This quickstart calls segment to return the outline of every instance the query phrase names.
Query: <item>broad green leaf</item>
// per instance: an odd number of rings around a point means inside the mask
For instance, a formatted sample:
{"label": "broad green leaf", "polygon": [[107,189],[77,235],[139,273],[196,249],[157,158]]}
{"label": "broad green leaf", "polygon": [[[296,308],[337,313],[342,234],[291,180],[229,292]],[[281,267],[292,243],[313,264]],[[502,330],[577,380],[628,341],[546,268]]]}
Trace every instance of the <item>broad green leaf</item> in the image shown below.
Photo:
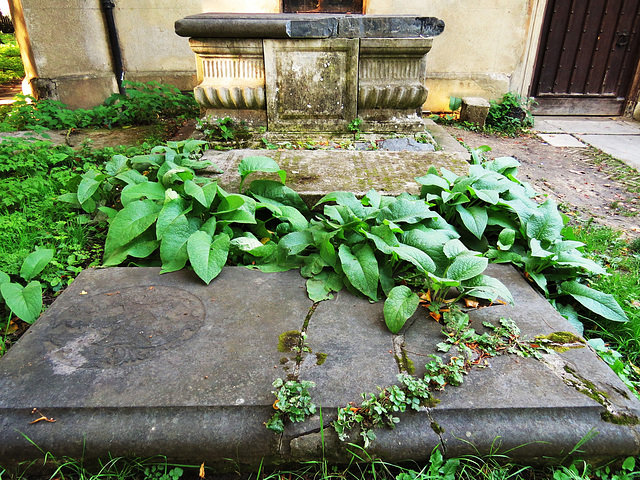
{"label": "broad green leaf", "polygon": [[417,294],[404,285],[393,287],[384,303],[383,311],[386,325],[393,334],[398,333],[404,325],[407,320],[414,314],[418,307],[419,303],[419,298]]}
{"label": "broad green leaf", "polygon": [[130,256],[138,258],[145,258],[149,256],[159,247],[160,243],[155,234],[155,228],[152,226],[145,231],[128,242],[119,246],[113,250],[108,258],[106,256],[103,265],[106,266],[114,266],[119,264],[126,260],[127,256]]}
{"label": "broad green leaf", "polygon": [[246,157],[242,159],[238,167],[238,171],[241,178],[239,190],[242,191],[242,186],[246,177],[250,174],[256,172],[277,173],[284,185],[286,178],[286,172],[280,168],[274,160],[270,158],[262,156],[252,156],[250,157]]}
{"label": "broad green leaf", "polygon": [[351,192],[336,191],[328,194],[321,198],[316,204],[314,208],[324,203],[333,201],[337,203],[338,205],[347,207],[352,213],[354,215],[360,219],[363,219],[366,215],[366,211],[361,201],[357,199],[355,195]]}
{"label": "broad green leaf", "polygon": [[417,223],[427,218],[434,218],[435,214],[423,200],[410,200],[403,198],[398,198],[397,200],[386,207],[378,211],[377,219],[381,224],[384,219],[394,223],[408,223],[412,224]]}
{"label": "broad green leaf", "polygon": [[461,205],[456,205],[456,209],[460,216],[461,220],[464,225],[476,238],[481,239],[487,225],[488,217],[487,209],[479,206],[471,206],[466,208]]}
{"label": "broad green leaf", "polygon": [[554,302],[554,306],[559,313],[575,328],[579,335],[584,335],[584,325],[579,319],[578,313],[573,306]]}
{"label": "broad green leaf", "polygon": [[331,238],[325,238],[320,244],[319,252],[325,262],[329,265],[334,268],[336,267],[337,258],[337,254],[335,248],[331,242]]}
{"label": "broad green leaf", "polygon": [[20,275],[24,280],[28,282],[37,276],[53,258],[54,254],[54,251],[50,249],[40,249],[33,252],[26,257],[20,269]]}
{"label": "broad green leaf", "polygon": [[117,179],[122,181],[127,184],[137,184],[147,182],[149,181],[149,179],[136,170],[128,170],[121,173],[116,176]]}
{"label": "broad green leaf", "polygon": [[513,246],[515,239],[516,234],[515,230],[509,228],[505,228],[500,232],[497,244],[498,248],[503,251],[509,250]]}
{"label": "broad green leaf", "polygon": [[127,169],[127,163],[128,159],[126,156],[117,154],[113,156],[105,165],[105,170],[107,174],[111,176],[115,176],[123,172]]}
{"label": "broad green leaf", "polygon": [[118,212],[119,211],[115,209],[110,207],[100,206],[102,207],[98,207],[98,211],[99,211],[105,215],[109,220],[110,221],[114,219]]}
{"label": "broad green leaf", "polygon": [[171,223],[181,214],[185,213],[184,202],[182,198],[178,197],[165,202],[160,211],[158,217],[156,224],[156,235],[158,239],[162,239],[164,233]]}
{"label": "broad green leaf", "polygon": [[218,206],[215,214],[221,214],[231,212],[236,210],[244,205],[247,197],[242,196],[233,194],[229,195],[224,192],[219,186],[218,188],[218,192],[223,193],[222,197],[223,197]]}
{"label": "broad green leaf", "polygon": [[473,191],[478,198],[490,204],[494,205],[498,203],[500,199],[498,191],[490,190],[485,190],[474,188]]}
{"label": "broad green leaf", "polygon": [[176,271],[184,268],[189,257],[187,251],[187,243],[192,234],[198,229],[188,221],[184,214],[180,214],[165,228],[160,245],[160,255],[162,262],[162,268],[160,273],[166,273]]}
{"label": "broad green leaf", "polygon": [[138,200],[142,198],[146,198],[150,200],[164,200],[166,188],[162,184],[155,182],[144,182],[144,183],[128,185],[124,187],[121,193],[121,202],[124,207],[133,201]]}
{"label": "broad green leaf", "polygon": [[595,275],[605,275],[607,274],[606,270],[595,262],[587,258],[583,257],[581,253],[576,250],[572,251],[562,251],[557,254],[557,259],[556,261],[558,265],[576,267],[581,268]]}
{"label": "broad green leaf", "polygon": [[454,260],[452,264],[446,270],[445,275],[447,278],[460,281],[470,279],[483,273],[489,263],[487,258],[470,255],[459,255]]}
{"label": "broad green leaf", "polygon": [[449,262],[447,257],[443,251],[443,247],[450,238],[446,231],[428,229],[424,230],[415,229],[404,233],[402,236],[403,243],[419,249],[427,254],[434,261],[437,268],[434,273],[444,275],[444,270]]}
{"label": "broad green leaf", "polygon": [[121,210],[112,221],[107,235],[104,254],[105,262],[109,260],[109,258],[115,251],[146,231],[157,219],[161,206],[151,200],[139,200],[130,203]]}
{"label": "broad green leaf", "polygon": [[458,175],[447,169],[443,167],[440,171],[442,175],[442,177],[446,180],[451,184],[453,184],[459,177]]}
{"label": "broad green leaf", "polygon": [[10,282],[10,278],[9,275],[2,271],[0,271],[0,285],[7,282]]}
{"label": "broad green leaf", "polygon": [[278,244],[278,248],[286,255],[295,255],[303,251],[309,246],[314,245],[314,241],[312,233],[308,230],[290,233],[283,237]]}
{"label": "broad green leaf", "polygon": [[382,201],[382,196],[378,192],[372,189],[363,197],[362,202],[365,205],[370,206],[376,209],[380,208]]}
{"label": "broad green leaf", "polygon": [[206,208],[210,207],[217,192],[217,182],[210,182],[202,187],[193,181],[191,180],[186,180],[184,184],[184,190],[186,194],[193,198]]}
{"label": "broad green leaf", "polygon": [[510,304],[514,304],[514,300],[508,288],[499,280],[493,277],[485,275],[478,275],[462,282],[465,295],[469,295],[490,300],[493,301],[500,297]]}
{"label": "broad green leaf", "polygon": [[77,196],[79,203],[84,203],[87,199],[91,198],[100,186],[104,179],[104,175],[97,175],[94,177],[89,177],[85,175],[80,183],[78,187]]}
{"label": "broad green leaf", "polygon": [[474,252],[469,251],[467,247],[458,239],[451,239],[444,244],[443,248],[443,252],[447,258],[451,259],[463,254],[469,254]]}
{"label": "broad green leaf", "polygon": [[545,241],[553,242],[561,237],[561,232],[564,225],[562,217],[558,211],[556,206],[552,199],[549,199],[540,205],[528,219],[526,223],[526,234],[531,238],[535,238],[541,241]]}
{"label": "broad green leaf", "polygon": [[530,238],[531,255],[532,257],[545,258],[549,258],[554,256],[554,253],[546,250],[542,248],[541,243],[538,239],[534,238]]}
{"label": "broad green leaf", "polygon": [[[68,203],[76,207],[81,207],[81,205],[79,201],[78,200],[77,193],[73,192],[72,193],[68,193],[61,195],[57,197],[57,200],[63,202]],[[92,212],[87,212],[90,213]]]}
{"label": "broad green leaf", "polygon": [[268,257],[274,253],[277,247],[277,244],[273,242],[269,242],[265,244],[253,237],[247,236],[237,237],[231,240],[230,245],[235,248],[243,252],[248,253],[255,257]]}
{"label": "broad green leaf", "polygon": [[240,196],[245,202],[238,208],[232,211],[225,213],[221,213],[217,212],[216,214],[218,221],[223,221],[233,223],[256,224],[255,212],[256,208],[256,201],[250,197]]}
{"label": "broad green leaf", "polygon": [[42,309],[42,287],[39,281],[31,281],[25,287],[15,283],[7,282],[0,284],[0,291],[8,308],[17,316],[24,321],[31,324],[37,319]]}
{"label": "broad green leaf", "polygon": [[341,290],[343,286],[342,276],[333,271],[323,270],[322,272],[308,279],[306,283],[306,287],[309,298],[314,302],[317,302],[333,298],[332,292],[337,292]]}
{"label": "broad green leaf", "polygon": [[353,287],[374,301],[378,300],[377,289],[379,277],[378,264],[372,249],[367,243],[354,254],[350,248],[345,244],[341,244],[338,253],[344,273]]}
{"label": "broad green leaf", "polygon": [[295,207],[298,211],[304,215],[310,215],[308,208],[302,199],[295,191],[281,183],[271,180],[264,180],[254,180],[249,187],[248,192],[255,196],[259,200],[266,203],[270,203],[277,206],[284,206]]}
{"label": "broad green leaf", "polygon": [[575,281],[568,281],[562,283],[560,287],[563,294],[569,294],[576,300],[586,308],[607,319],[618,322],[627,322],[628,318],[613,296],[588,287]]}
{"label": "broad green leaf", "polygon": [[401,244],[396,247],[392,247],[392,251],[400,258],[411,263],[419,269],[424,275],[428,272],[435,273],[437,268],[436,265],[429,255],[423,251],[417,248],[407,245]]}
{"label": "broad green leaf", "polygon": [[187,243],[187,249],[190,262],[196,274],[207,284],[220,273],[226,262],[230,245],[230,237],[223,233],[218,235],[212,239],[210,235],[203,231],[199,231],[192,234]]}

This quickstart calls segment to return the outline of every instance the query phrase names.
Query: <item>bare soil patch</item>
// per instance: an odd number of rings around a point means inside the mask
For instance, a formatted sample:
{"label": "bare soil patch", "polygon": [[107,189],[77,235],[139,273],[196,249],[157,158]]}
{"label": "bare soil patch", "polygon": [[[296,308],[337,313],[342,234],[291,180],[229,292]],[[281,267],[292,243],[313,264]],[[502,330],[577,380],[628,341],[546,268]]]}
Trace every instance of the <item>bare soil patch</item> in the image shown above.
{"label": "bare soil patch", "polygon": [[489,145],[493,150],[485,154],[490,158],[508,156],[516,158],[521,164],[518,178],[531,184],[540,194],[554,199],[564,213],[581,221],[586,221],[591,218],[598,224],[605,225],[624,232],[628,236],[640,236],[640,174],[617,160],[593,148],[552,147],[533,134],[514,138],[501,137],[463,130],[453,127],[444,127],[452,136],[470,147],[476,148],[483,145]]}

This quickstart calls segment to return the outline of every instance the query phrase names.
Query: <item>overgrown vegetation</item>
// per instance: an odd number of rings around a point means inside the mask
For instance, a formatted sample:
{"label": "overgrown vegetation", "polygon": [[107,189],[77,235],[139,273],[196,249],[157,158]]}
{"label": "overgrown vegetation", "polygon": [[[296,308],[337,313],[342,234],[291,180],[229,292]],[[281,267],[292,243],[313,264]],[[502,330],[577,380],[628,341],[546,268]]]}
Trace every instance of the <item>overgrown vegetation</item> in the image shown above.
{"label": "overgrown vegetation", "polygon": [[[270,471],[260,468],[257,472],[248,474],[239,472],[226,474],[225,478],[243,480],[281,480],[285,478],[292,480],[509,480],[589,480],[594,478],[605,480],[628,480],[640,477],[636,458],[628,457],[622,461],[595,467],[579,460],[570,464],[540,468],[519,465],[510,459],[511,451],[495,451],[485,455],[475,454],[446,459],[438,448],[431,452],[429,461],[422,464],[407,462],[399,466],[370,456],[359,447],[353,445],[348,448],[352,456],[348,463],[341,465],[330,464],[326,459],[302,463],[295,468]],[[59,478],[71,480],[131,480],[135,479],[150,480],[178,480],[182,478],[214,478],[215,471],[203,462],[199,465],[174,464],[161,457],[145,459],[131,459],[120,457],[111,457],[92,466],[81,461],[67,458],[55,458],[47,453],[46,460],[55,468],[51,476],[38,478],[53,480]],[[0,467],[0,480],[13,478],[17,480],[31,478],[29,465],[24,465],[14,477]],[[579,445],[574,448],[579,454]]]}
{"label": "overgrown vegetation", "polygon": [[534,120],[529,108],[533,103],[533,99],[525,97],[515,93],[506,92],[500,101],[490,100],[490,106],[485,125],[481,127],[476,124],[460,120],[458,112],[461,106],[461,99],[456,97],[451,97],[450,102],[450,106],[451,114],[433,115],[431,118],[438,123],[447,125],[451,125],[473,131],[482,131],[486,133],[510,136],[515,136],[523,134],[526,130],[534,125]]}
{"label": "overgrown vegetation", "polygon": [[21,80],[25,75],[23,66],[20,55],[20,50],[14,35],[7,33],[0,33],[0,84],[5,84]]}
{"label": "overgrown vegetation", "polygon": [[31,96],[17,95],[18,100],[6,111],[0,122],[0,131],[27,130],[64,130],[93,127],[108,128],[121,126],[153,124],[163,119],[195,118],[199,112],[199,108],[192,95],[182,94],[177,88],[155,82],[144,83],[134,82],[124,82],[126,94],[112,94],[103,104],[90,109],[69,109],[62,102],[51,100],[43,100],[35,101]]}

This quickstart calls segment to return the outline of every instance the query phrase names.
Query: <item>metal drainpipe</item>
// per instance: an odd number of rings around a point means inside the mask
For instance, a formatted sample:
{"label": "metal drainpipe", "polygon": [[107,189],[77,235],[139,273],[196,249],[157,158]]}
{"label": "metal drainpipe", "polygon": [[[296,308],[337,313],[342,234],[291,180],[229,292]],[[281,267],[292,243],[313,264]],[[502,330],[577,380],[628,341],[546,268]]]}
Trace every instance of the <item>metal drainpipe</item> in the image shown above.
{"label": "metal drainpipe", "polygon": [[116,28],[113,12],[115,5],[114,0],[101,0],[101,4],[107,27],[108,36],[110,49],[113,61],[114,72],[120,94],[125,94],[125,90],[122,84],[124,79],[125,71],[122,58],[121,50]]}

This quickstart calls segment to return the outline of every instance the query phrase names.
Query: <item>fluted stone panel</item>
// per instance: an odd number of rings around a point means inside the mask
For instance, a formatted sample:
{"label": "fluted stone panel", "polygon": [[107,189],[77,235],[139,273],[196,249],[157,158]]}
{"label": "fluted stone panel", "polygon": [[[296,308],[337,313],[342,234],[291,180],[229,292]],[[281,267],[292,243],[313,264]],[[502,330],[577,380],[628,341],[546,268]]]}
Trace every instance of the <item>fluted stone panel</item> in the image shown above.
{"label": "fluted stone panel", "polygon": [[216,39],[191,39],[191,47],[197,55],[198,63],[198,72],[201,83],[194,90],[195,98],[205,109],[258,110],[266,110],[265,93],[265,74],[262,42],[258,40],[251,40],[239,39],[223,41]]}

